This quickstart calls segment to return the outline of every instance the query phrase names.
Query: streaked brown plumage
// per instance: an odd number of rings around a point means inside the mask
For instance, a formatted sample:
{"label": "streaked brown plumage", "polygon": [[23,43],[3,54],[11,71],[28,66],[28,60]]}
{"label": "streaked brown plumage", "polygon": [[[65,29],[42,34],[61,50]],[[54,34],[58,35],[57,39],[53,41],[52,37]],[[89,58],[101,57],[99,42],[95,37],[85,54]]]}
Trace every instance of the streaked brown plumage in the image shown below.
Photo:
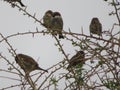
{"label": "streaked brown plumage", "polygon": [[90,34],[92,37],[92,34],[97,34],[98,36],[102,36],[102,25],[97,17],[94,17],[91,21],[89,28],[90,30]]}
{"label": "streaked brown plumage", "polygon": [[49,11],[46,11],[43,17],[43,24],[46,28],[50,28],[51,22],[52,17],[53,19],[53,12],[51,10],[47,10]]}
{"label": "streaked brown plumage", "polygon": [[51,10],[47,10],[49,11],[46,11],[43,17],[43,26],[45,26],[46,27],[48,31],[50,31],[52,35],[57,35],[58,34],[59,35],[59,39],[62,39],[60,38],[64,39],[64,36],[62,35],[63,25],[63,21],[60,13],[58,12],[54,12]]}
{"label": "streaked brown plumage", "polygon": [[67,68],[70,69],[68,68],[73,67],[81,63],[84,64],[85,63],[84,58],[85,60],[85,53],[83,51],[79,51],[75,54],[77,55],[75,55],[70,59],[69,64]]}
{"label": "streaked brown plumage", "polygon": [[46,72],[48,72],[48,71],[43,69],[39,67],[37,62],[31,57],[23,54],[17,54],[17,56],[15,58],[16,61],[19,66],[23,69],[26,74],[28,74],[33,71],[36,70],[42,70]]}
{"label": "streaked brown plumage", "polygon": [[55,31],[58,35],[59,33],[59,39],[64,39],[64,36],[62,35],[63,25],[63,20],[60,13],[58,12],[54,12],[53,15],[53,17],[51,21],[51,25],[50,26],[54,33]]}

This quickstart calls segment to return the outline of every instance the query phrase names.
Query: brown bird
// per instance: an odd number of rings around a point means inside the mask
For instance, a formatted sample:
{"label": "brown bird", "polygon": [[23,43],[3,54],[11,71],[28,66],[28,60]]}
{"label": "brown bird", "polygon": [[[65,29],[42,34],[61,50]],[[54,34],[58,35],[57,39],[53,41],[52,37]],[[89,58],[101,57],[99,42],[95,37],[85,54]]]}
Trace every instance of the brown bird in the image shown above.
{"label": "brown bird", "polygon": [[25,6],[21,1],[22,0],[4,0],[11,3],[12,2],[18,2],[22,7],[26,7]]}
{"label": "brown bird", "polygon": [[58,35],[59,33],[59,39],[64,39],[64,36],[62,35],[63,25],[63,20],[61,14],[58,12],[54,12],[53,15],[53,19],[52,17],[50,28],[51,26],[52,31],[57,33]]}
{"label": "brown bird", "polygon": [[47,10],[49,11],[46,11],[43,17],[43,24],[46,28],[50,28],[51,22],[52,17],[53,19],[53,12],[51,10]]}
{"label": "brown bird", "polygon": [[17,64],[23,69],[26,74],[28,74],[33,71],[36,70],[42,70],[46,72],[48,72],[48,71],[43,69],[39,67],[37,62],[31,57],[23,54],[17,54],[17,56],[15,58]]}
{"label": "brown bird", "polygon": [[84,59],[85,61],[85,53],[83,51],[79,51],[75,54],[77,55],[75,55],[70,59],[69,64],[67,68],[68,69],[71,67],[73,67],[81,63],[84,64],[85,63]]}
{"label": "brown bird", "polygon": [[102,25],[97,17],[94,17],[91,21],[89,28],[90,30],[90,34],[92,37],[92,34],[97,34],[98,36],[102,36]]}

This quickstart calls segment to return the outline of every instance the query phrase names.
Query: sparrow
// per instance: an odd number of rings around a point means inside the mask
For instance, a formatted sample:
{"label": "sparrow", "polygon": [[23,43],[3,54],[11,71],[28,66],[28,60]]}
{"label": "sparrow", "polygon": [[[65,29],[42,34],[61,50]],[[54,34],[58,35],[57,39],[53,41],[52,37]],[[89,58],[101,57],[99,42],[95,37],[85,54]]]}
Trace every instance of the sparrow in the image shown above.
{"label": "sparrow", "polygon": [[24,70],[25,74],[29,74],[31,72],[35,70],[42,70],[46,72],[48,72],[48,71],[43,69],[39,67],[37,62],[31,57],[27,55],[21,54],[17,54],[15,58],[16,63]]}
{"label": "sparrow", "polygon": [[50,27],[52,30],[54,32],[58,34],[59,34],[59,39],[62,39],[60,38],[64,39],[64,36],[62,35],[63,25],[63,20],[60,13],[58,12],[53,12],[53,18],[51,20]]}
{"label": "sparrow", "polygon": [[46,28],[50,28],[51,23],[50,25],[51,21],[51,20],[53,17],[53,12],[51,10],[47,10],[49,11],[46,11],[43,17],[43,24]]}
{"label": "sparrow", "polygon": [[79,51],[70,59],[69,64],[67,68],[68,69],[71,67],[75,67],[77,65],[81,63],[84,64],[85,63],[84,59],[85,61],[85,55],[84,51]]}
{"label": "sparrow", "polygon": [[12,2],[18,2],[22,7],[26,7],[25,6],[21,1],[22,0],[4,0],[11,3]]}
{"label": "sparrow", "polygon": [[91,21],[89,28],[90,30],[90,34],[92,37],[92,34],[97,34],[98,36],[102,36],[102,25],[97,17],[94,17]]}

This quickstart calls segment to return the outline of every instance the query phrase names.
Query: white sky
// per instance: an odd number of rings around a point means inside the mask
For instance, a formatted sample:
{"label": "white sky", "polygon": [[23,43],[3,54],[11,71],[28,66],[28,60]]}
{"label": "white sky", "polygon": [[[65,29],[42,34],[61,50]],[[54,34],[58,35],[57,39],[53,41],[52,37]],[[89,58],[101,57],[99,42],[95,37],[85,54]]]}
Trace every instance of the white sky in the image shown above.
{"label": "white sky", "polygon": [[[109,5],[102,0],[53,0],[55,1],[49,0],[22,0],[22,1],[26,6],[27,4],[27,11],[33,15],[36,13],[36,18],[41,19],[46,11],[50,9],[54,11],[59,11],[61,14],[63,18],[64,24],[64,30],[67,31],[69,27],[73,33],[74,32],[81,33],[81,27],[83,27],[83,30],[85,34],[89,34],[89,25],[92,17],[98,17],[101,22],[103,26],[103,30],[107,30],[111,28],[116,19],[116,17],[110,16],[108,16],[108,13],[112,10],[114,10]],[[42,34],[37,34],[33,39],[31,35],[19,36],[11,38],[8,39],[10,43],[14,48],[15,49],[17,49],[17,53],[23,53],[31,56],[35,59],[38,60],[39,57],[39,65],[43,68],[48,68],[54,64],[60,61],[64,58],[58,50],[58,49],[54,44],[57,42],[52,37],[51,35],[47,35],[43,36]],[[26,16],[16,8],[11,8],[11,7],[8,3],[4,2],[1,0],[0,3],[0,33],[1,33],[6,36],[9,35],[20,32],[35,31],[37,26],[40,32],[42,30],[45,29],[45,28],[36,23],[35,24],[33,19]],[[70,54],[70,57],[75,54],[75,49],[77,49],[76,47],[72,47],[69,42],[68,43],[65,39],[60,42],[64,44],[65,53]],[[8,46],[4,44],[6,43],[0,43],[0,54],[1,52],[7,57],[11,56],[10,55],[7,50],[7,48]],[[5,66],[0,61],[0,68],[4,68]],[[0,83],[4,83],[5,82],[0,79]],[[14,60],[12,57],[11,60]]]}

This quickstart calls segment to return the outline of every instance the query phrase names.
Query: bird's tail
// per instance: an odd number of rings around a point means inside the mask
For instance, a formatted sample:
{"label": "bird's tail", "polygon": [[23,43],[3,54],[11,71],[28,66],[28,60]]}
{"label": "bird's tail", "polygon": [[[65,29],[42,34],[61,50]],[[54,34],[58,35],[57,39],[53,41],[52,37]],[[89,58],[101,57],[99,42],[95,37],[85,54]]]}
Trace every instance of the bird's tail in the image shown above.
{"label": "bird's tail", "polygon": [[39,71],[40,70],[47,72],[49,71],[44,69],[43,69],[39,67]]}
{"label": "bird's tail", "polygon": [[19,2],[22,7],[26,7],[25,6],[21,1]]}
{"label": "bird's tail", "polygon": [[61,34],[59,34],[59,39],[64,39],[64,36]]}

